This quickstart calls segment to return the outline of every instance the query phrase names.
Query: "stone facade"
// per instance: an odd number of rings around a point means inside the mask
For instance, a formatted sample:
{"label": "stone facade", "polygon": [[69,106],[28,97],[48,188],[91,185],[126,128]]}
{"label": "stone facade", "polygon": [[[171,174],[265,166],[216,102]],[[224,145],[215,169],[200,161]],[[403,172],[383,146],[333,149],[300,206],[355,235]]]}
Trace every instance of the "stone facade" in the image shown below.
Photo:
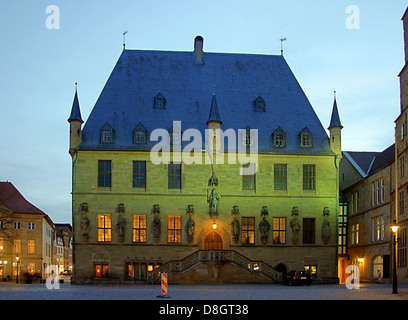
{"label": "stone facade", "polygon": [[[101,95],[83,129],[78,97],[76,92],[70,118],[70,151],[73,167],[74,283],[103,281],[144,283],[157,280],[158,272],[168,272],[170,283],[269,283],[279,281],[288,270],[310,269],[317,281],[337,281],[338,164],[341,158],[341,125],[335,100],[328,136],[283,58],[278,56],[202,53],[203,38],[195,39],[196,55],[184,52],[167,52],[124,50]],[[219,131],[211,139],[204,130],[231,128],[244,146],[244,156],[254,144],[257,148],[256,175],[242,176],[239,171],[244,168],[239,159],[230,160],[230,154],[219,146]],[[198,161],[191,164],[184,161],[174,143],[177,132],[174,121],[197,130],[204,141],[216,142],[209,149],[199,146]],[[151,157],[153,131],[156,127],[170,131],[172,144],[168,161],[156,164]],[[223,103],[218,106],[213,88],[212,102],[206,87],[209,81],[217,82],[217,96]],[[207,161],[209,150],[217,155],[211,163]],[[285,109],[288,116],[276,116]],[[252,135],[252,129],[258,129],[258,136]],[[179,133],[187,133],[184,126]]]}

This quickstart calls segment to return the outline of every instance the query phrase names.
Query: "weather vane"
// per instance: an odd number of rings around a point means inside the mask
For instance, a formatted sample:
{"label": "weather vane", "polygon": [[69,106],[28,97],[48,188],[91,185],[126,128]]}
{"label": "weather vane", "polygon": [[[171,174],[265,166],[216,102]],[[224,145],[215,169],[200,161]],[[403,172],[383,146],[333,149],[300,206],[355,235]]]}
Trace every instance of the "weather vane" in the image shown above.
{"label": "weather vane", "polygon": [[281,43],[281,54],[283,57],[283,41],[287,41],[286,37],[280,39]]}
{"label": "weather vane", "polygon": [[128,32],[126,31],[124,32],[123,33],[123,48],[124,50],[126,45],[125,42],[125,37]]}

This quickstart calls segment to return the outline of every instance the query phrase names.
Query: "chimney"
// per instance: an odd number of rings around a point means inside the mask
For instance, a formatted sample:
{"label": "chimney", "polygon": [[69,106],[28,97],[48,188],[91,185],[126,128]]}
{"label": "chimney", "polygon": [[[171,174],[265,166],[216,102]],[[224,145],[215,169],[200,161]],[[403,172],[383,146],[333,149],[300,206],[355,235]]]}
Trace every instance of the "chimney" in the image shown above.
{"label": "chimney", "polygon": [[203,64],[203,41],[204,41],[203,37],[199,36],[197,36],[194,41],[195,62],[197,64]]}

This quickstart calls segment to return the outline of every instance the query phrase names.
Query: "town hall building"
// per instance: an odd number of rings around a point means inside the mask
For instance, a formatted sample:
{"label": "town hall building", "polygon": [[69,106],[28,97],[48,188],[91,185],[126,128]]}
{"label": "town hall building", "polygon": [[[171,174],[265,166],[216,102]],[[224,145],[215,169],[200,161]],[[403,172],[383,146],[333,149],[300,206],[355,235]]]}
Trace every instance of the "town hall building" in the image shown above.
{"label": "town hall building", "polygon": [[72,206],[74,242],[73,279],[74,283],[92,283],[106,281],[121,283],[144,283],[155,280],[161,272],[167,272],[169,283],[276,283],[290,270],[310,270],[315,280],[337,282],[337,223],[339,196],[338,170],[341,157],[341,126],[336,99],[331,109],[330,138],[288,65],[283,55],[212,53],[203,51],[204,39],[199,36],[194,39],[194,50],[186,52],[137,50],[124,49],[85,124],[81,115],[78,94],[76,90],[70,117],[70,154],[72,158]]}

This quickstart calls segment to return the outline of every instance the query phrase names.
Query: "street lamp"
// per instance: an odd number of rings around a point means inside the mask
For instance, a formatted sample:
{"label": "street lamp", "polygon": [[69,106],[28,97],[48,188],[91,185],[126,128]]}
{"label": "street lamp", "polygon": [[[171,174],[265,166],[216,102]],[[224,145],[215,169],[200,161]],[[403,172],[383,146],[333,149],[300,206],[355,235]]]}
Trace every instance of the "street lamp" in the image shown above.
{"label": "street lamp", "polygon": [[19,261],[19,256],[17,255],[15,259],[16,259],[16,267],[17,265],[16,274],[17,272],[16,280],[17,285],[18,283],[18,279],[19,265],[18,267]]}
{"label": "street lamp", "polygon": [[393,270],[392,289],[392,294],[396,294],[398,293],[397,288],[397,266],[396,268],[397,260],[397,242],[398,242],[397,238],[397,234],[399,227],[395,219],[393,222],[393,225],[391,225],[391,229],[393,233],[393,246],[394,250],[393,265]]}

